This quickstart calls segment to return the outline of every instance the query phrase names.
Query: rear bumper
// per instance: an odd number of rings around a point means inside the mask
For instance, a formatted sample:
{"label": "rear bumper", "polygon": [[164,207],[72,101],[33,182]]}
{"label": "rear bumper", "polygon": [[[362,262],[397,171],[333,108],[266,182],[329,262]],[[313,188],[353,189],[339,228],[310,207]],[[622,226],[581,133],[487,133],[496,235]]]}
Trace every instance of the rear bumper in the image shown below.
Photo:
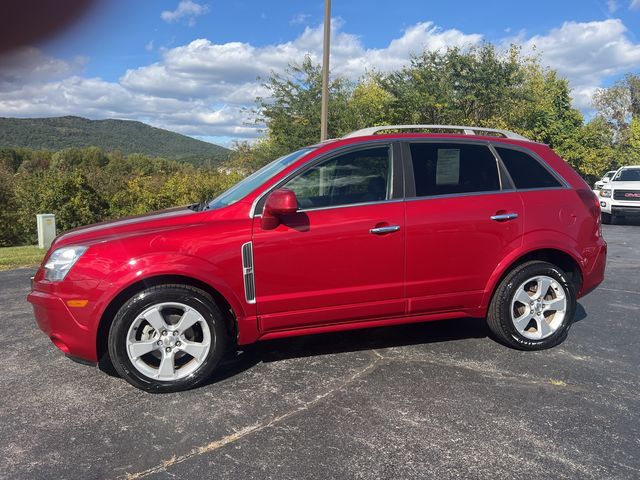
{"label": "rear bumper", "polygon": [[607,243],[601,240],[603,242],[596,246],[591,255],[585,257],[588,268],[588,270],[583,270],[583,283],[577,298],[579,298],[593,291],[604,279],[607,256]]}
{"label": "rear bumper", "polygon": [[56,295],[51,293],[34,290],[28,295],[27,299],[32,305],[36,321],[39,327],[63,353],[77,361],[93,364],[97,362],[96,339],[96,333],[88,326],[78,321],[63,299]]}

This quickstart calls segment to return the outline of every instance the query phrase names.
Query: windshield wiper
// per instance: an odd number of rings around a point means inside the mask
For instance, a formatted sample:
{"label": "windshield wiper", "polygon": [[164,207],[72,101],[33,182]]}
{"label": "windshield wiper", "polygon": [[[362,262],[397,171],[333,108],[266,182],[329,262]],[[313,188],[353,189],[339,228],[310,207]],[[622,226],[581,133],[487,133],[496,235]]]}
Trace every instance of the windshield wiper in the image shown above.
{"label": "windshield wiper", "polygon": [[202,202],[189,205],[188,208],[194,211],[198,212],[207,210],[209,201],[209,200],[204,199]]}

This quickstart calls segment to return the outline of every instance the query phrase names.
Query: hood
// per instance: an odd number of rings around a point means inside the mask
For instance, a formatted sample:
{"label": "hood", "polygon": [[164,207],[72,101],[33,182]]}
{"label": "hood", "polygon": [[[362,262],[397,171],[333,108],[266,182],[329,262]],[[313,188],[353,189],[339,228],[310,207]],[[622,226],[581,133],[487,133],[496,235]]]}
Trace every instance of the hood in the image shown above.
{"label": "hood", "polygon": [[607,183],[604,187],[605,189],[609,188],[613,190],[635,190],[640,191],[640,181],[634,180],[636,181],[616,181]]}
{"label": "hood", "polygon": [[73,244],[79,244],[88,245],[117,238],[178,228],[182,228],[187,225],[201,222],[203,212],[197,212],[186,206],[172,208],[138,216],[133,216],[111,221],[107,221],[70,230],[57,237],[52,246],[57,247]]}

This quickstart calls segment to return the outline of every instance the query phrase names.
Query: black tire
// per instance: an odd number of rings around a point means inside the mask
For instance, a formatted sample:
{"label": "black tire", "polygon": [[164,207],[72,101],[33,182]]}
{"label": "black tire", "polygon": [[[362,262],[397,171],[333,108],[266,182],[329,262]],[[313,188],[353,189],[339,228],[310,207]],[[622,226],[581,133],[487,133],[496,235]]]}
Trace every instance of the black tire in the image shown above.
{"label": "black tire", "polygon": [[608,225],[612,223],[612,215],[608,213],[602,212],[601,215],[601,220],[602,224],[604,224]]}
{"label": "black tire", "polygon": [[[133,386],[151,393],[160,393],[182,391],[196,387],[211,376],[226,348],[227,335],[224,317],[210,295],[199,289],[188,285],[171,284],[151,287],[132,296],[119,310],[115,316],[109,331],[108,348],[111,361],[118,374]],[[143,312],[155,305],[165,303],[174,303],[184,305],[193,309],[202,317],[200,323],[194,326],[192,332],[204,328],[205,321],[210,339],[208,353],[204,355],[199,366],[192,363],[191,368],[197,368],[183,378],[168,381],[155,379],[139,370],[131,361],[127,352],[127,340],[130,328]],[[177,347],[172,345],[176,350],[176,355],[182,355],[187,365],[192,357],[181,352]],[[150,328],[153,336],[160,333],[145,324],[145,328]],[[179,359],[173,365],[173,371],[179,371],[175,367]],[[159,351],[164,350],[164,346],[157,349]],[[169,322],[170,315],[164,318]],[[153,355],[165,355],[161,352]]]}
{"label": "black tire", "polygon": [[[508,273],[495,290],[487,315],[487,322],[490,329],[500,342],[515,349],[532,351],[550,348],[562,343],[566,338],[574,317],[576,309],[576,300],[575,287],[564,271],[551,263],[540,261],[531,261],[518,266]],[[520,286],[537,276],[545,276],[550,277],[557,282],[564,290],[566,301],[565,315],[557,329],[548,337],[537,340],[525,337],[517,329],[512,318],[512,302]]]}

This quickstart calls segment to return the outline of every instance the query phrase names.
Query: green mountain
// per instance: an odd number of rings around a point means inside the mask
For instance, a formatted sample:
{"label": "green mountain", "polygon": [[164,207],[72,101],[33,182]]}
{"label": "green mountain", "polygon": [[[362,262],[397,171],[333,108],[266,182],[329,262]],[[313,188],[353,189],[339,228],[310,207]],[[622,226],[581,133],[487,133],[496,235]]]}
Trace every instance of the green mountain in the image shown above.
{"label": "green mountain", "polygon": [[221,146],[194,139],[174,132],[150,126],[141,122],[124,120],[93,120],[72,116],[47,118],[0,118],[0,147],[22,147],[34,149],[61,150],[66,148],[96,146],[106,151],[119,150],[126,154],[136,153],[199,164],[214,165],[226,161],[231,150]]}

